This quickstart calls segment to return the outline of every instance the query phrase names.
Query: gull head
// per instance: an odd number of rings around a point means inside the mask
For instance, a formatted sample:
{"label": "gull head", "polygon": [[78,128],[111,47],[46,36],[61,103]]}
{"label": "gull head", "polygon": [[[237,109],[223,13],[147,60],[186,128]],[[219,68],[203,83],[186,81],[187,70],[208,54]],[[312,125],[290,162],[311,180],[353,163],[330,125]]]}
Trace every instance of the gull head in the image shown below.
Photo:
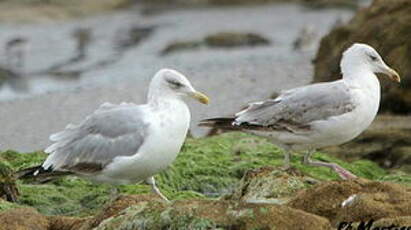
{"label": "gull head", "polygon": [[356,67],[368,68],[371,72],[376,73],[381,73],[386,75],[392,80],[399,83],[400,82],[400,78],[399,74],[385,63],[382,58],[374,48],[366,44],[359,43],[355,43],[344,52],[341,62],[341,69],[343,73],[347,72],[351,69],[356,69]]}
{"label": "gull head", "polygon": [[179,98],[190,97],[195,99],[201,103],[206,104],[210,103],[208,97],[204,94],[194,89],[194,88],[185,76],[179,72],[175,70],[169,69],[161,69],[156,73],[151,82],[149,88],[149,100],[158,98],[159,97],[175,97]]}

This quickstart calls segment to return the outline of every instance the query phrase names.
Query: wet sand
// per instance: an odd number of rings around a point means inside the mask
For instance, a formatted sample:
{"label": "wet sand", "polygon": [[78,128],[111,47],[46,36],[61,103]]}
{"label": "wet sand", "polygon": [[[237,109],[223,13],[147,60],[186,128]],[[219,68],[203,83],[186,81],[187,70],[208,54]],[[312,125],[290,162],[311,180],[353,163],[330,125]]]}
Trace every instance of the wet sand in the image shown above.
{"label": "wet sand", "polygon": [[[119,58],[111,64],[82,72],[78,78],[66,80],[46,74],[23,75],[29,87],[27,91],[17,93],[7,81],[0,90],[0,149],[15,149],[21,151],[32,151],[42,149],[49,143],[48,136],[52,133],[60,130],[71,122],[76,123],[97,108],[99,104],[107,101],[114,103],[125,101],[144,103],[148,83],[153,74],[162,67],[174,68],[186,74],[196,88],[211,96],[211,103],[208,107],[189,101],[193,116],[192,131],[196,137],[206,131],[195,126],[200,119],[216,116],[232,114],[249,102],[267,98],[275,92],[307,84],[311,81],[312,73],[311,61],[316,51],[320,38],[327,33],[337,20],[346,21],[353,15],[353,11],[338,9],[314,10],[291,4],[263,6],[211,8],[169,11],[153,15],[143,15],[136,9],[127,10],[83,20],[52,24],[26,25],[0,25],[0,45],[15,36],[23,36],[30,42],[25,65],[21,71],[25,73],[37,72],[75,56],[76,44],[72,38],[73,30],[80,28],[90,28],[92,32],[92,40],[86,50],[86,58],[80,62],[65,66],[63,70],[82,70],[85,66],[112,58]],[[159,52],[171,42],[201,39],[210,34],[225,31],[253,32],[268,38],[271,42],[270,46],[234,48],[230,49],[202,48],[161,56]],[[137,45],[129,47],[120,54],[115,47],[117,37],[135,26],[139,27],[154,26],[154,31]],[[302,51],[294,51],[291,45],[305,26],[312,26],[316,33],[313,43]],[[6,63],[3,57],[0,61]]]}

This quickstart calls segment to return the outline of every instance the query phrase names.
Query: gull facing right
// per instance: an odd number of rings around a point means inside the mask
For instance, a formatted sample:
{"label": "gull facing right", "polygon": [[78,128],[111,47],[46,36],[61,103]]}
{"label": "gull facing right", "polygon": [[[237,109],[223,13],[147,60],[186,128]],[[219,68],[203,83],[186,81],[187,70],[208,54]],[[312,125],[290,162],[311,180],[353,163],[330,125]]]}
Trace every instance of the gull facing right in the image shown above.
{"label": "gull facing right", "polygon": [[42,165],[20,170],[18,178],[37,178],[67,175],[76,175],[96,182],[116,185],[136,183],[144,181],[151,186],[153,191],[165,200],[169,200],[160,191],[155,182],[154,175],[164,170],[172,163],[179,153],[187,134],[191,117],[189,109],[183,99],[190,97],[195,99],[204,104],[208,104],[209,98],[195,89],[184,75],[172,69],[162,69],[155,74],[150,83],[146,104],[137,105],[133,103],[123,103],[118,105],[107,103],[103,104],[95,112],[88,116],[78,125],[69,124],[63,131],[51,135],[50,140],[55,142],[44,151],[49,155]]}
{"label": "gull facing right", "polygon": [[290,168],[290,152],[306,150],[303,162],[308,165],[329,167],[337,173],[341,178],[346,179],[357,178],[351,172],[334,163],[315,161],[309,159],[317,148],[342,144],[351,140],[356,137],[369,127],[378,112],[380,101],[380,83],[375,73],[384,73],[392,80],[399,83],[400,79],[399,74],[387,65],[375,49],[368,45],[356,43],[344,52],[340,64],[342,79],[333,82],[319,83],[296,88],[282,92],[277,98],[259,102],[251,103],[245,110],[238,112],[233,118],[215,118],[202,121],[199,126],[217,127],[224,129],[236,129],[268,138],[271,142],[285,149],[284,168]]}

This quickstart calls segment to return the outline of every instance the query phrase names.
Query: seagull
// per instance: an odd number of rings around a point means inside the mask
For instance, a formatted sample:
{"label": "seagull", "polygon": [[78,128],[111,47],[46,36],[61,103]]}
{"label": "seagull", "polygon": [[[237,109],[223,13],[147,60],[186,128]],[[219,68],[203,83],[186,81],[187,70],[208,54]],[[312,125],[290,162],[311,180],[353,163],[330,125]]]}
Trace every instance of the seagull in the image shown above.
{"label": "seagull", "polygon": [[207,96],[200,92],[196,91],[183,74],[171,69],[162,69],[155,74],[149,86],[147,104],[138,105],[131,103],[123,103],[118,105],[107,103],[102,104],[97,110],[77,125],[70,124],[62,131],[51,135],[50,140],[55,142],[44,151],[50,154],[42,165],[24,170],[20,174],[19,178],[29,178],[42,176],[64,175],[71,174],[86,178],[94,182],[111,184],[115,185],[137,183],[143,181],[151,185],[153,191],[166,201],[167,199],[160,191],[156,185],[154,175],[167,168],[177,156],[186,137],[190,122],[190,111],[183,99],[187,97],[191,97],[204,104],[208,104],[209,100]]}
{"label": "seagull", "polygon": [[355,43],[344,52],[340,65],[343,79],[331,82],[313,84],[284,91],[277,98],[259,102],[252,103],[244,110],[239,112],[230,118],[215,118],[201,121],[199,126],[205,126],[233,130],[238,130],[264,137],[283,149],[285,153],[284,162],[284,169],[290,168],[290,151],[305,151],[303,163],[313,166],[323,166],[328,167],[335,171],[341,178],[346,179],[357,178],[352,173],[337,164],[310,160],[310,158],[317,148],[342,144],[351,140],[363,132],[373,121],[379,108],[380,100],[380,84],[375,73],[384,73],[393,81],[400,82],[399,74],[387,65],[375,49],[368,45],[359,43]]}

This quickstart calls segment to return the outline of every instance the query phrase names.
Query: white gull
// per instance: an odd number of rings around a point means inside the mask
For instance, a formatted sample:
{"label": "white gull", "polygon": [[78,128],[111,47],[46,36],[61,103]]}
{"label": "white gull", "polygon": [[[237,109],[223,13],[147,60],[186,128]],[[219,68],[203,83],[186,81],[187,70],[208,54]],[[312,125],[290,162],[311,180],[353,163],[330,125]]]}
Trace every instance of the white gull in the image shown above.
{"label": "white gull", "polygon": [[244,110],[238,113],[232,118],[215,118],[202,121],[199,125],[213,127],[219,127],[225,129],[235,129],[265,137],[285,150],[285,168],[290,167],[290,151],[297,151],[306,150],[303,163],[314,166],[324,166],[332,169],[345,179],[354,178],[353,174],[336,164],[316,161],[312,161],[310,158],[317,148],[342,144],[351,140],[363,132],[373,121],[379,108],[380,100],[380,84],[375,73],[382,73],[387,75],[396,82],[401,82],[398,73],[386,65],[378,53],[370,45],[356,43],[345,51],[340,64],[343,79],[331,82],[314,84],[293,89],[282,92],[277,98],[251,104]]}
{"label": "white gull", "polygon": [[90,179],[97,182],[117,185],[134,183],[145,181],[152,186],[154,192],[166,200],[157,187],[153,176],[171,164],[179,152],[186,137],[190,121],[190,111],[183,99],[188,96],[196,99],[202,103],[207,104],[209,99],[203,94],[195,90],[189,81],[180,73],[174,70],[163,69],[156,73],[151,82],[149,88],[147,104],[139,105],[128,103],[117,105],[106,103],[78,125],[69,125],[62,131],[50,136],[50,140],[55,142],[44,151],[50,154],[42,165],[20,172],[21,177],[35,177],[72,174]]}

